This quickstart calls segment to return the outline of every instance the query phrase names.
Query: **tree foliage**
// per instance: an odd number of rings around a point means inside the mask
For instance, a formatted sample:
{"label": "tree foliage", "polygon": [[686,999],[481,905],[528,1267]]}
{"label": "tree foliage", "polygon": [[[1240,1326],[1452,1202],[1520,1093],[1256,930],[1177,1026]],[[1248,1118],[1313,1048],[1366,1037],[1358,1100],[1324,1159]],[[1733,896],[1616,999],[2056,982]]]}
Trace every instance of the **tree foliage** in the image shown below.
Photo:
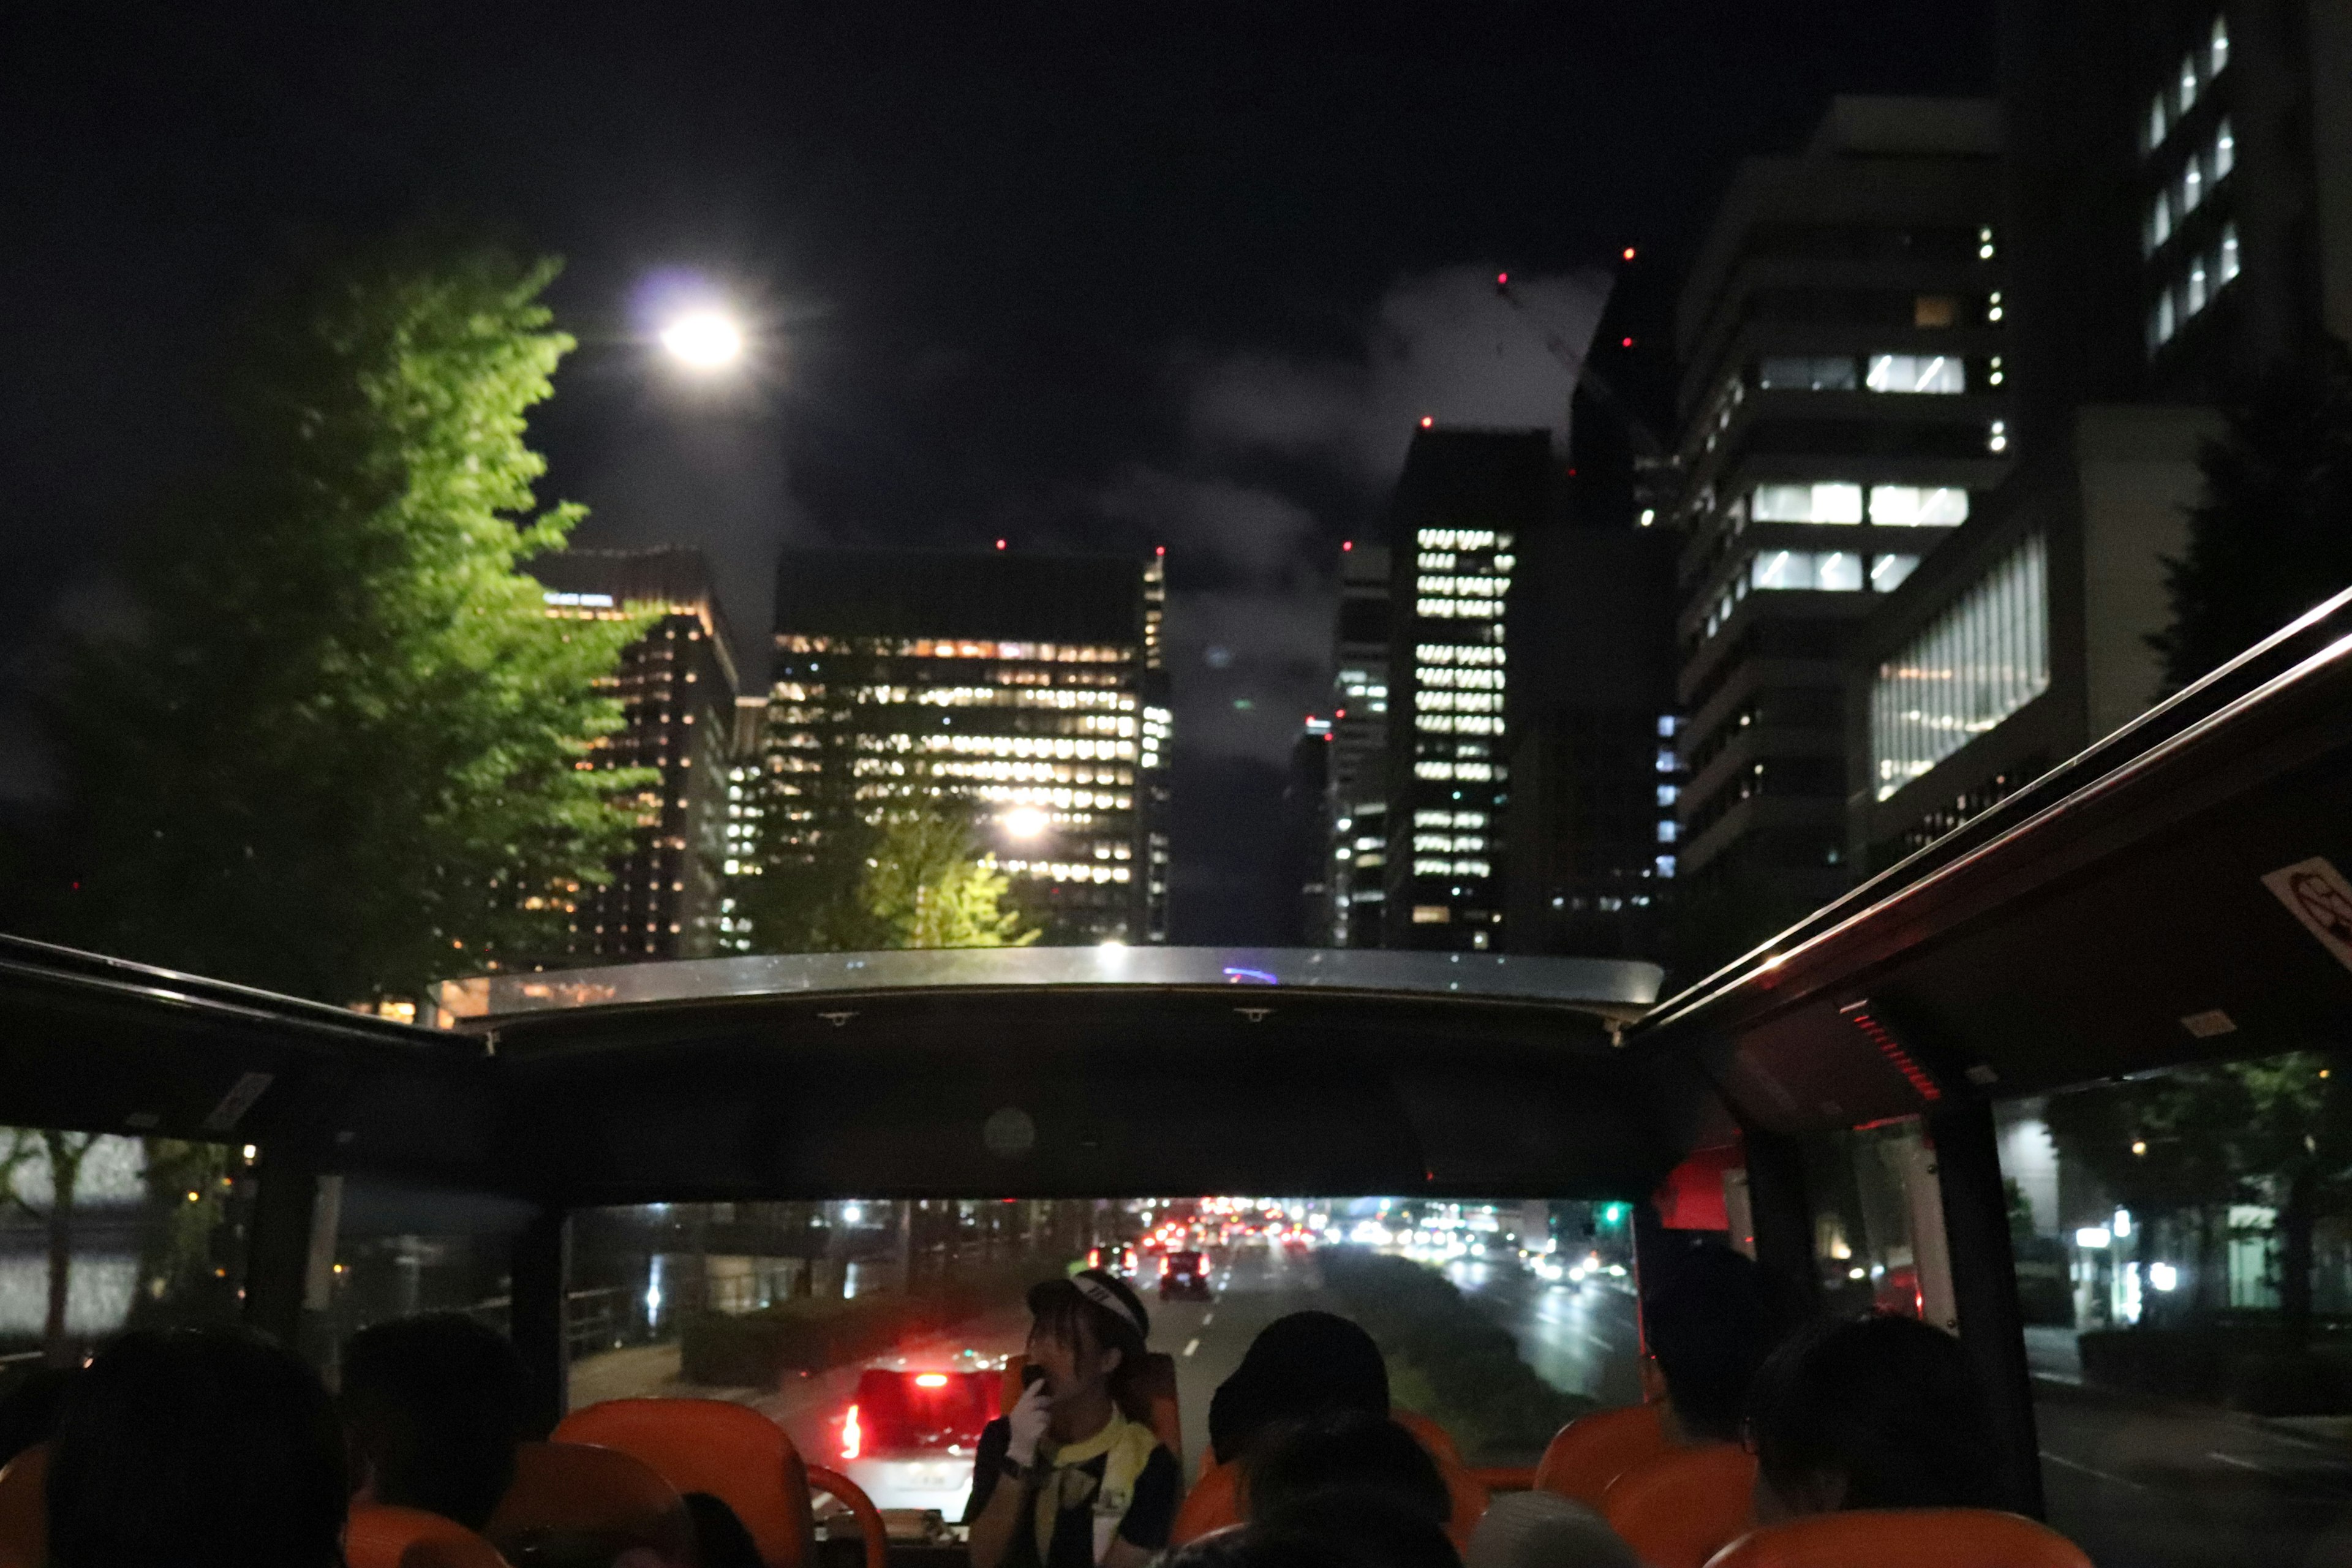
{"label": "tree foliage", "polygon": [[743,900],[756,947],[764,952],[841,952],[1028,945],[1040,934],[1007,905],[1010,880],[977,846],[971,808],[959,797],[912,788],[871,817],[848,813],[817,827],[802,844],[777,847]]}
{"label": "tree foliage", "polygon": [[2190,511],[2189,546],[2181,558],[2167,562],[2173,623],[2150,641],[2164,658],[2168,687],[2183,688],[2352,583],[2352,353],[2343,342],[2329,338],[2308,363],[2282,367],[2264,379],[2244,404],[2227,412],[2225,434],[2202,450],[2205,499]]}
{"label": "tree foliage", "polygon": [[128,574],[136,629],[79,645],[50,710],[70,810],[38,916],[45,930],[82,945],[341,1003],[415,992],[439,976],[551,950],[561,935],[561,889],[601,878],[628,831],[613,796],[643,779],[591,766],[591,751],[621,712],[595,686],[639,627],[635,621],[551,621],[522,561],[562,546],[583,511],[534,500],[544,461],[524,443],[525,417],[571,343],[539,299],[557,265],[413,236],[321,266],[257,316],[227,392],[235,436],[214,473],[154,520]]}
{"label": "tree foliage", "polygon": [[2234,1204],[2265,1204],[2278,1213],[2280,1314],[2289,1340],[2300,1343],[2311,1321],[2314,1231],[2320,1213],[2352,1198],[2352,1074],[2339,1072],[2340,1058],[2319,1052],[2293,1052],[2258,1060],[2188,1067],[2157,1077],[2056,1097],[2047,1107],[2047,1124],[2065,1158],[2080,1162],[2112,1196],[2145,1222],[2173,1225],[2200,1248],[2198,1305],[2224,1305],[2204,1288],[2217,1274],[2221,1232],[2214,1221]]}

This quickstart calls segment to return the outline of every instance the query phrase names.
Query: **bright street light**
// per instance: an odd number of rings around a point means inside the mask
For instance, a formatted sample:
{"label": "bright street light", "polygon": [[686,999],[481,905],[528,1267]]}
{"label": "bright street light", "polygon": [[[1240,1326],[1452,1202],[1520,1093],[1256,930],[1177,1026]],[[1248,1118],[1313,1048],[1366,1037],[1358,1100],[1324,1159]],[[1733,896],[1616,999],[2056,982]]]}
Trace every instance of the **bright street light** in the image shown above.
{"label": "bright street light", "polygon": [[1008,836],[1019,839],[1034,838],[1045,832],[1049,824],[1046,814],[1038,808],[1024,806],[1006,812],[1002,818],[1002,826]]}
{"label": "bright street light", "polygon": [[740,359],[745,345],[740,329],[724,315],[711,311],[700,311],[680,317],[661,331],[660,342],[669,353],[688,367],[700,372],[723,368]]}

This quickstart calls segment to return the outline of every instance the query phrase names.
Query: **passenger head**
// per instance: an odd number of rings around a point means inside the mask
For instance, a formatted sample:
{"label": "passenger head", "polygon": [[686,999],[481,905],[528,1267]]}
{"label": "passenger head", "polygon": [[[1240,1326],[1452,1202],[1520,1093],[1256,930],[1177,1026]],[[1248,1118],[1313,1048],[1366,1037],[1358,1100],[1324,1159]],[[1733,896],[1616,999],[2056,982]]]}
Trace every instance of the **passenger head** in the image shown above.
{"label": "passenger head", "polygon": [[1064,1279],[1045,1280],[1030,1289],[1026,1300],[1034,1320],[1025,1350],[1031,1364],[1043,1371],[1048,1393],[1057,1399],[1103,1382],[1132,1418],[1143,1418],[1131,1393],[1143,1371],[1149,1331],[1149,1315],[1130,1287],[1106,1272],[1089,1268]]}
{"label": "passenger head", "polygon": [[1950,1335],[1912,1319],[1875,1314],[1812,1330],[1779,1350],[1759,1372],[1751,1395],[1750,1435],[1759,1460],[1758,1517],[1767,1522],[1795,1515],[1853,1509],[2000,1506],[1990,1418],[1961,1347]]}
{"label": "passenger head", "polygon": [[[1328,1488],[1279,1502],[1261,1517],[1255,1515],[1245,1531],[1257,1541],[1271,1568],[1460,1568],[1461,1561],[1440,1521],[1432,1520],[1419,1503],[1390,1491]],[[1357,1413],[1349,1419],[1369,1420]]]}
{"label": "passenger head", "polygon": [[1245,1484],[1251,1519],[1275,1518],[1316,1494],[1337,1491],[1384,1499],[1392,1507],[1442,1528],[1452,1516],[1452,1493],[1435,1461],[1410,1432],[1384,1415],[1375,1415],[1358,1410],[1331,1410],[1265,1432],[1246,1459]]}
{"label": "passenger head", "polygon": [[479,1531],[513,1480],[518,1446],[530,1435],[525,1375],[520,1358],[503,1335],[471,1319],[451,1312],[377,1324],[352,1336],[343,1351],[341,1405],[361,1483],[373,1501],[426,1510]]}
{"label": "passenger head", "polygon": [[1497,1496],[1481,1519],[1464,1555],[1465,1568],[1641,1568],[1634,1552],[1591,1507],[1559,1494],[1538,1490]]}
{"label": "passenger head", "polygon": [[325,1391],[306,1365],[288,1352],[257,1337],[230,1331],[138,1331],[120,1337],[74,1378],[52,1451],[47,1490],[51,1568],[126,1568],[132,1564],[171,1564],[174,1568],[341,1568],[341,1541],[349,1499],[342,1432]]}
{"label": "passenger head", "polygon": [[1675,1257],[1643,1306],[1644,1335],[1675,1421],[1692,1441],[1734,1441],[1738,1438],[1750,1384],[1780,1337],[1760,1270],[1751,1259],[1722,1245],[1710,1245]]}
{"label": "passenger head", "polygon": [[1208,1421],[1212,1447],[1220,1463],[1234,1462],[1272,1425],[1299,1421],[1329,1410],[1357,1410],[1371,1415],[1386,1415],[1391,1403],[1384,1357],[1368,1333],[1350,1321],[1326,1311],[1306,1310],[1275,1320],[1256,1336],[1240,1364],[1213,1394]]}
{"label": "passenger head", "polygon": [[17,1373],[0,1393],[0,1465],[4,1465],[22,1452],[54,1436],[62,1414],[64,1400],[73,1374],[64,1368],[35,1367]]}

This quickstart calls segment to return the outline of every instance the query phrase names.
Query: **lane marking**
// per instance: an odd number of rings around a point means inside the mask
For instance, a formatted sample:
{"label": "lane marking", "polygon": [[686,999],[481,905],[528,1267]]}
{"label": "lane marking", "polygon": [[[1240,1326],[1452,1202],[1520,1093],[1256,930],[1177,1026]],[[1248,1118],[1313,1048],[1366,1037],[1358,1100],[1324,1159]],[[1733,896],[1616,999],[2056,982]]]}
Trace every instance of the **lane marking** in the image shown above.
{"label": "lane marking", "polygon": [[1215,1312],[1212,1310],[1205,1314],[1202,1320],[1202,1324],[1204,1328],[1213,1323]]}
{"label": "lane marking", "polygon": [[1186,1358],[1192,1357],[1199,1348],[1200,1342],[1198,1337],[1188,1341],[1181,1352],[1182,1356]]}
{"label": "lane marking", "polygon": [[2041,1458],[2110,1484],[2122,1486],[2134,1490],[2147,1490],[2146,1485],[2107,1472],[2047,1450],[2041,1450]]}

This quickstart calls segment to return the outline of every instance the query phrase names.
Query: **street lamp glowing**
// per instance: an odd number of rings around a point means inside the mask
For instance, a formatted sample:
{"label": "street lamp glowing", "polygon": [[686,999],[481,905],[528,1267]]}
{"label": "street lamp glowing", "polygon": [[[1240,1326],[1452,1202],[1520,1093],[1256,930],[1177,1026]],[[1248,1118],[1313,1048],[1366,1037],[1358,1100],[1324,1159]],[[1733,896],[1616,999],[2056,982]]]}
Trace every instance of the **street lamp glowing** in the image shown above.
{"label": "street lamp glowing", "polygon": [[741,331],[734,322],[716,312],[702,311],[680,317],[659,334],[663,348],[686,366],[699,371],[716,370],[730,364],[740,357],[744,345]]}
{"label": "street lamp glowing", "polygon": [[1017,807],[1004,814],[1001,823],[1008,836],[1017,839],[1028,839],[1037,837],[1045,832],[1049,823],[1045,813],[1034,807]]}

